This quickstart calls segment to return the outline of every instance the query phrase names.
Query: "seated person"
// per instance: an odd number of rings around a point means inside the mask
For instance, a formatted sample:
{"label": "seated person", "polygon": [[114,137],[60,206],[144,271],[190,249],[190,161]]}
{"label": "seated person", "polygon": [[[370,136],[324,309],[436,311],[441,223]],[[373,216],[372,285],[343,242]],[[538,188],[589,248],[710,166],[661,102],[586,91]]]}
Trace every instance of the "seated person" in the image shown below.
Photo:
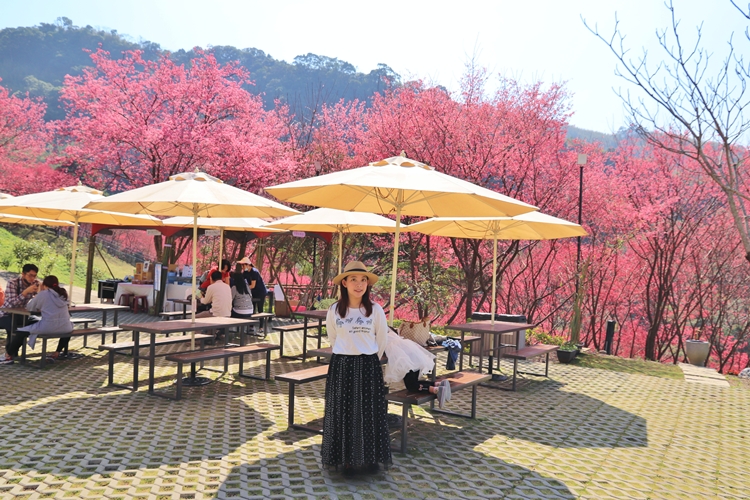
{"label": "seated person", "polygon": [[[74,326],[71,320],[68,305],[68,295],[65,289],[61,288],[57,276],[49,275],[43,281],[38,294],[28,302],[26,307],[30,311],[41,311],[41,320],[31,325],[18,329],[19,332],[31,333],[32,339],[36,339],[36,334],[45,333],[65,333],[73,331]],[[56,351],[50,354],[50,358],[57,359],[62,353],[67,357],[70,337],[63,337],[59,339]],[[33,349],[33,340],[30,340],[30,344]]]}
{"label": "seated person", "polygon": [[448,380],[444,380],[437,386],[430,380],[419,380],[419,377],[434,370],[436,356],[411,340],[401,337],[390,329],[388,333],[385,353],[389,361],[385,368],[384,379],[386,383],[402,381],[410,392],[429,392],[437,395],[439,407],[443,408],[444,403],[450,399],[451,395],[450,384]]}
{"label": "seated person", "polygon": [[230,317],[232,310],[232,294],[229,285],[222,280],[222,273],[216,270],[211,273],[210,278],[211,284],[206,288],[205,296],[200,299],[201,304],[211,304],[210,310],[201,312],[195,315],[196,318],[207,317]]}
{"label": "seated person", "polygon": [[[5,300],[3,306],[9,308],[25,308],[27,304],[38,292],[41,284],[37,279],[38,267],[33,264],[28,263],[23,266],[21,275],[8,281],[6,288]],[[11,337],[14,327],[20,327],[23,319],[19,316],[0,312],[0,329],[6,329],[6,356],[0,362],[0,364],[13,364],[13,358],[16,357],[25,336],[21,335],[21,342],[17,343],[17,347],[11,348],[13,341]],[[12,322],[14,317],[16,318],[14,324]]]}
{"label": "seated person", "polygon": [[[225,282],[228,285],[230,285],[230,262],[226,259],[221,260],[221,280]],[[211,276],[213,272],[219,269],[213,265],[208,274],[208,279],[204,280],[201,284],[200,289],[205,291],[212,281]]]}
{"label": "seated person", "polygon": [[241,265],[237,264],[234,275],[232,277],[233,286],[231,287],[232,301],[232,317],[242,318],[246,318],[252,315],[254,310],[253,305],[253,298],[243,274]]}

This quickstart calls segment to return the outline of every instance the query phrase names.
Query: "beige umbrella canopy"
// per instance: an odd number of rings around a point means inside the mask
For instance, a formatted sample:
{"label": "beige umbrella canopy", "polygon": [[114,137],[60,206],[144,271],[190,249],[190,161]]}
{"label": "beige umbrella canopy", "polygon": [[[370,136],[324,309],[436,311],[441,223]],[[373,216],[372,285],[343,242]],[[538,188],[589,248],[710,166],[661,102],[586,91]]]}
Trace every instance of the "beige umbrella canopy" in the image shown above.
{"label": "beige umbrella canopy", "polygon": [[17,215],[72,222],[74,226],[73,230],[71,271],[70,276],[70,286],[72,290],[75,268],[75,263],[79,223],[91,223],[113,225],[125,225],[154,226],[161,225],[161,221],[149,216],[139,216],[126,213],[119,213],[83,208],[91,201],[104,198],[101,191],[86,186],[80,185],[56,189],[52,191],[31,194],[0,200],[0,212],[11,215]]}
{"label": "beige umbrella canopy", "polygon": [[544,240],[583,236],[588,235],[580,225],[538,212],[531,212],[513,217],[477,218],[433,218],[410,225],[408,230],[430,235],[459,238],[478,239],[493,239],[493,272],[491,312],[492,323],[494,322],[496,306],[497,239],[510,240]]}
{"label": "beige umbrella canopy", "polygon": [[73,223],[66,221],[47,219],[17,215],[5,214],[0,213],[0,223],[9,224],[35,225],[54,226],[73,226]]}
{"label": "beige umbrella canopy", "polygon": [[388,321],[393,324],[393,318],[400,225],[401,215],[433,217],[512,216],[538,210],[533,206],[463,180],[439,172],[425,164],[408,158],[402,155],[389,158],[358,168],[323,175],[266,188],[269,193],[283,201],[344,210],[385,214],[395,214],[396,226],[392,269],[391,302]]}
{"label": "beige umbrella canopy", "polygon": [[334,233],[338,235],[339,250],[338,259],[338,269],[340,274],[342,269],[343,239],[344,233],[392,233],[396,231],[396,221],[376,214],[354,212],[325,208],[319,208],[297,215],[292,216],[269,223],[264,227],[289,230]]}
{"label": "beige umbrella canopy", "polygon": [[[295,214],[299,212],[278,203],[229,185],[217,178],[201,172],[195,171],[171,176],[168,181],[146,186],[117,194],[91,202],[89,208],[115,210],[129,213],[171,216],[191,216],[193,220],[193,267],[197,261],[197,240],[198,218],[235,217],[277,217]],[[192,276],[193,303],[191,319],[195,320],[196,271]]]}
{"label": "beige umbrella canopy", "polygon": [[[217,229],[221,231],[220,240],[219,259],[221,260],[222,256],[223,234],[225,230],[233,231],[260,232],[284,232],[284,230],[267,227],[268,222],[260,218],[255,217],[221,218],[223,217],[211,218],[199,217],[197,221],[199,228],[210,229]],[[177,216],[162,220],[163,225],[177,227],[193,227],[193,217]]]}

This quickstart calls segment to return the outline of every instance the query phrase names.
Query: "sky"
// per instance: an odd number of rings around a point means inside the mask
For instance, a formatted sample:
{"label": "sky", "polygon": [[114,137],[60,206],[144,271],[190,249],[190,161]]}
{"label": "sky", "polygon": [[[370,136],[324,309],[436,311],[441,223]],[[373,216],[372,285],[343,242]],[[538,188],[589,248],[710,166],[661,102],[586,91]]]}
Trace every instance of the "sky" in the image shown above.
{"label": "sky", "polygon": [[[134,41],[149,40],[170,51],[218,45],[260,49],[274,58],[291,62],[298,55],[313,53],[344,60],[365,74],[384,62],[407,80],[418,78],[456,90],[469,61],[490,71],[490,85],[503,75],[525,83],[563,83],[571,96],[571,125],[602,132],[613,132],[627,125],[621,102],[614,90],[632,88],[615,74],[616,59],[607,46],[587,30],[581,18],[610,36],[617,18],[635,57],[646,47],[650,58],[662,58],[655,32],[670,25],[669,13],[661,0],[431,0],[380,0],[376,2],[277,0],[272,1],[236,0],[0,0],[0,28],[53,23],[59,17],[69,17],[76,26],[91,26],[127,35]],[[729,34],[734,33],[735,44],[746,53],[750,43],[744,35],[749,23],[728,0],[674,0],[684,39],[695,40],[696,27],[703,22],[703,44],[717,62],[726,57]]]}

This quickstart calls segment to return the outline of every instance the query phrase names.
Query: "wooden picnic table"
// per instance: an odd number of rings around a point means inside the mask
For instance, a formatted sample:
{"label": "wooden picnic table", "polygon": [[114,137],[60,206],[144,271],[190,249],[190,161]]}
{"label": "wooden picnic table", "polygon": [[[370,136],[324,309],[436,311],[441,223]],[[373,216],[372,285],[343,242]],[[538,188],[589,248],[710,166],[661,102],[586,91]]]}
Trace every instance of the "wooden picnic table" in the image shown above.
{"label": "wooden picnic table", "polygon": [[[496,354],[499,358],[501,354],[500,350],[505,347],[510,347],[517,348],[520,344],[520,334],[523,330],[534,328],[534,324],[499,321],[495,321],[494,324],[490,321],[477,321],[473,322],[445,326],[445,330],[452,330],[461,332],[461,336],[462,344],[466,333],[470,333],[477,334],[481,336],[490,335],[494,336],[493,347],[486,350],[489,354],[488,359],[488,372],[491,376],[494,357]],[[500,335],[505,333],[515,333],[515,344],[501,344],[499,341]],[[479,373],[483,371],[484,342],[482,341],[480,345],[479,354]]]}
{"label": "wooden picnic table", "polygon": [[[306,360],[307,352],[307,342],[308,336],[312,338],[317,338],[317,349],[321,349],[322,329],[323,322],[326,320],[328,309],[323,310],[314,310],[296,311],[292,314],[304,317],[303,318],[303,344],[302,361]],[[308,335],[308,329],[310,320],[317,321],[317,335]]]}
{"label": "wooden picnic table", "polygon": [[[226,330],[233,326],[241,327],[251,325],[257,325],[260,321],[252,319],[244,319],[225,317],[210,317],[206,318],[196,318],[194,322],[187,320],[160,321],[156,322],[125,324],[120,326],[125,330],[132,330],[134,347],[133,366],[133,382],[132,391],[138,391],[138,350],[140,346],[140,332],[150,333],[149,353],[148,357],[149,367],[148,393],[154,395],[154,383],[156,334],[168,334],[180,332],[192,332],[209,329],[218,329],[223,331],[225,342],[228,337]],[[245,343],[241,334],[241,343]]]}

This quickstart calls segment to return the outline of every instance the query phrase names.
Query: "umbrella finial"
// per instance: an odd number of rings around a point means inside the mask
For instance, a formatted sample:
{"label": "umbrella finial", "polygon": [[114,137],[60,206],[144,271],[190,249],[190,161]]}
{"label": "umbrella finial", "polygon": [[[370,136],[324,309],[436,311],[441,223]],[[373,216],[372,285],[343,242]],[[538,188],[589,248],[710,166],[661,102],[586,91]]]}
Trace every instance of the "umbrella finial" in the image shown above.
{"label": "umbrella finial", "polygon": [[405,157],[406,157],[405,150],[402,150],[400,154],[400,156]]}

